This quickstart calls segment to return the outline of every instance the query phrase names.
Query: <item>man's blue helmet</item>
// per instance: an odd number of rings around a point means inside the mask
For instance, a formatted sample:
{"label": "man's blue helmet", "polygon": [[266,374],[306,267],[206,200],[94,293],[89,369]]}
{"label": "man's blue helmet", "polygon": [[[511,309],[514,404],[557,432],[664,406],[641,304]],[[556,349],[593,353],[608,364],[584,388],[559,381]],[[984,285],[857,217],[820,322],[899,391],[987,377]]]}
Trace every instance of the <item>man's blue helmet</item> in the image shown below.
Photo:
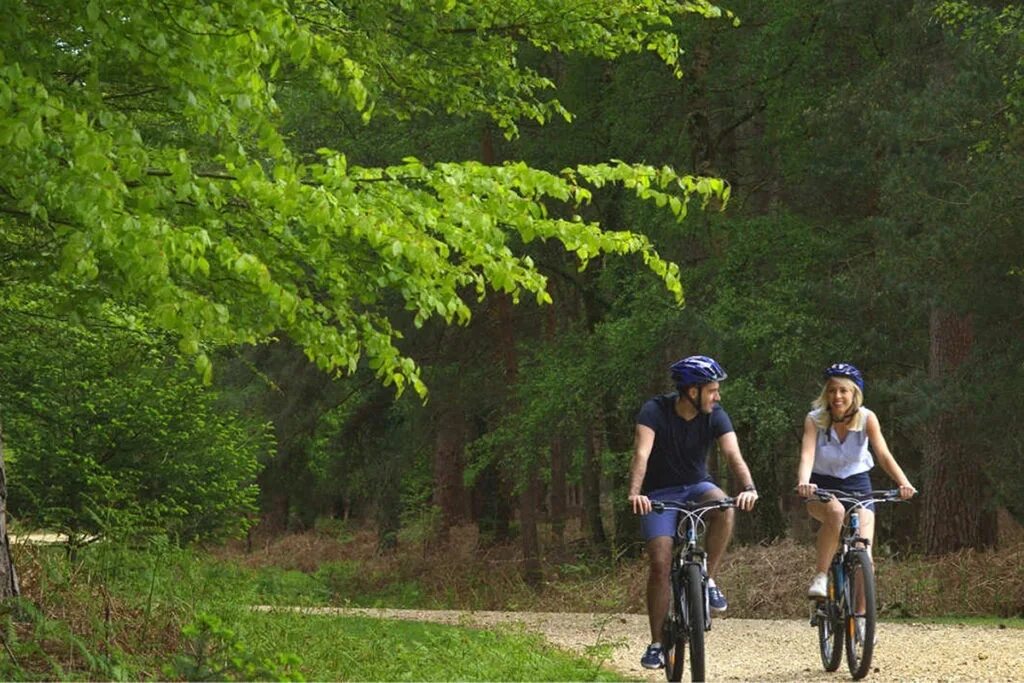
{"label": "man's blue helmet", "polygon": [[833,377],[843,377],[851,380],[859,387],[862,392],[864,391],[864,382],[862,374],[854,365],[847,363],[836,363],[831,365],[825,370],[824,375],[825,379]]}
{"label": "man's blue helmet", "polygon": [[678,387],[693,385],[701,385],[726,379],[727,375],[723,368],[713,359],[707,356],[695,355],[681,359],[670,367],[672,379]]}

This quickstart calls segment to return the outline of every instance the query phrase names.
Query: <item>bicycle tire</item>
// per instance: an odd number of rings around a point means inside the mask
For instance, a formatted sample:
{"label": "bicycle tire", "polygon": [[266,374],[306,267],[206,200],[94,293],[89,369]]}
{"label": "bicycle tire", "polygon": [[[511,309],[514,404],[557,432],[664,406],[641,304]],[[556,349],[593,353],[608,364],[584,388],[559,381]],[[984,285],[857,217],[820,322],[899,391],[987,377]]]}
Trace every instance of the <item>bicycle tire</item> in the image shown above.
{"label": "bicycle tire", "polygon": [[[854,680],[862,679],[870,670],[873,653],[874,639],[876,624],[876,597],[872,563],[867,551],[858,549],[851,552],[847,560],[846,580],[850,589],[847,594],[849,598],[845,616],[847,661],[850,673]],[[862,635],[858,634],[855,621],[855,616],[858,601],[855,591],[857,575],[862,578],[861,584],[864,595],[864,609],[863,616],[865,621]]]}
{"label": "bicycle tire", "polygon": [[663,650],[665,661],[665,671],[666,679],[671,682],[681,681],[685,657],[685,639],[681,622],[681,606],[679,580],[679,574],[674,572],[670,584],[671,588],[670,607],[663,626],[662,635]]}
{"label": "bicycle tire", "polygon": [[685,588],[686,592],[687,624],[686,630],[690,647],[690,658],[691,680],[695,682],[706,680],[705,666],[705,600],[706,590],[700,567],[694,563],[685,567],[686,577]]}
{"label": "bicycle tire", "polygon": [[823,666],[826,671],[833,672],[837,670],[842,659],[844,636],[843,620],[841,615],[839,598],[842,587],[838,584],[836,567],[832,566],[828,572],[828,579],[827,596],[818,609],[817,621],[819,641],[819,649]]}

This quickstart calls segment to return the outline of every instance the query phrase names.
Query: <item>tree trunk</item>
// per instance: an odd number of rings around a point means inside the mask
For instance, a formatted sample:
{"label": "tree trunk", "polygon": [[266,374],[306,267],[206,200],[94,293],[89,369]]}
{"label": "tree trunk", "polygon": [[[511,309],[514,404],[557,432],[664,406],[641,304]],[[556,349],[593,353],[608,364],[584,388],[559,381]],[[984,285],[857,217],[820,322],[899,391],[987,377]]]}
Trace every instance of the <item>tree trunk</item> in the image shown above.
{"label": "tree trunk", "polygon": [[[940,413],[926,432],[923,463],[924,477],[922,504],[922,540],[926,553],[934,555],[948,553],[965,547],[982,548],[990,545],[994,537],[990,528],[992,515],[985,514],[987,488],[982,465],[974,451],[966,444],[962,435],[965,414],[953,401],[950,408]],[[929,335],[930,345],[929,378],[936,387],[949,382],[959,382],[956,371],[966,360],[973,346],[973,321],[971,316],[934,308],[930,314]],[[958,391],[954,388],[949,394],[956,397]]]}
{"label": "tree trunk", "polygon": [[599,407],[595,407],[595,413],[587,423],[584,448],[583,491],[583,505],[586,527],[589,531],[592,544],[600,548],[607,548],[608,538],[605,530],[601,512],[601,476],[600,455],[603,450],[603,412]]}
{"label": "tree trunk", "polygon": [[[520,535],[524,562],[523,571],[524,579],[528,585],[539,587],[541,575],[539,536],[537,528],[537,505],[539,496],[538,465],[536,458],[532,458],[527,464],[519,500]],[[495,311],[498,333],[498,352],[505,371],[506,386],[511,390],[515,387],[518,369],[518,363],[515,334],[511,308],[511,300],[506,294],[495,295]],[[481,155],[483,163],[491,165],[496,163],[493,132],[490,124],[485,122],[481,142]]]}
{"label": "tree trunk", "polygon": [[519,497],[521,534],[523,557],[523,578],[525,583],[536,590],[543,586],[543,576],[538,529],[539,481],[535,465],[530,471]]}
{"label": "tree trunk", "polygon": [[[538,463],[535,457],[529,456],[522,479],[518,482],[522,488],[519,497],[520,540],[522,544],[524,581],[529,585],[539,588],[541,575],[539,537],[537,526],[537,509],[539,484],[538,479]],[[497,347],[505,373],[505,384],[511,391],[515,387],[518,370],[518,361],[510,298],[506,295],[495,295],[494,311],[496,316],[499,342]]]}
{"label": "tree trunk", "polygon": [[511,538],[510,520],[512,515],[508,486],[497,464],[492,463],[487,466],[477,478],[473,492],[476,520],[483,542],[503,543]]}
{"label": "tree trunk", "polygon": [[465,430],[463,417],[459,411],[445,411],[437,417],[435,444],[432,463],[433,467],[434,490],[433,501],[440,511],[440,522],[439,535],[442,540],[447,538],[449,529],[463,519],[466,506],[466,493],[462,480],[462,456],[465,439]]}
{"label": "tree trunk", "polygon": [[[565,443],[563,436],[564,424],[555,424],[552,428],[550,443],[550,471],[549,508],[553,542],[559,553],[563,550],[566,519],[567,499],[567,478],[568,464]],[[544,334],[546,342],[553,343],[557,337],[559,317],[556,313],[556,303],[547,307],[544,328]],[[562,297],[558,296],[555,301],[561,301]]]}
{"label": "tree trunk", "polygon": [[561,433],[552,437],[550,449],[551,460],[550,511],[551,525],[554,542],[559,551],[563,550],[567,512],[567,475],[568,465],[566,449]]}
{"label": "tree trunk", "polygon": [[700,174],[713,174],[716,153],[714,137],[711,130],[711,121],[710,108],[707,90],[707,76],[711,60],[711,50],[707,39],[700,41],[691,48],[692,60],[689,77],[685,80],[690,90],[690,106],[687,115],[687,132],[691,142],[691,151],[690,168],[692,172]]}
{"label": "tree trunk", "polygon": [[16,570],[10,552],[10,543],[7,531],[6,520],[7,489],[6,482],[6,473],[4,457],[2,424],[0,424],[0,599],[20,596],[20,588]]}

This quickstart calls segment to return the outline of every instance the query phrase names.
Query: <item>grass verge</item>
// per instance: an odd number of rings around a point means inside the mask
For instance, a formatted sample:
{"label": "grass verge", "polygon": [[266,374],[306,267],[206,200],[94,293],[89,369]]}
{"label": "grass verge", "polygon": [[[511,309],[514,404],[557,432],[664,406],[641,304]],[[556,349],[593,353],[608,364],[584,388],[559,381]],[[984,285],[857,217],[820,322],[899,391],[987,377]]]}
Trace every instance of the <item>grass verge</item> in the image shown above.
{"label": "grass verge", "polygon": [[514,629],[484,630],[442,625],[355,617],[253,612],[248,606],[259,603],[282,605],[326,605],[340,573],[335,565],[311,574],[274,567],[251,568],[158,543],[142,550],[98,544],[81,550],[73,561],[59,548],[18,548],[15,559],[22,574],[24,599],[0,605],[0,632],[6,652],[0,652],[0,679],[7,680],[500,680],[622,680],[601,668],[599,659],[573,656],[546,645],[539,637]]}

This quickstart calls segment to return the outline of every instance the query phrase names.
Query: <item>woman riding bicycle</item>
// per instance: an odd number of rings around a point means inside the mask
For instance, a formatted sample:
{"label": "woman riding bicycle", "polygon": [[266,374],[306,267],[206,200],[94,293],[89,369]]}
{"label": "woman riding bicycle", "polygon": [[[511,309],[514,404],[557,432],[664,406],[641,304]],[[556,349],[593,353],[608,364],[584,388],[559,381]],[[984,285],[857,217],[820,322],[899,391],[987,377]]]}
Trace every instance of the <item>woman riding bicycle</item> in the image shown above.
{"label": "woman riding bicycle", "polygon": [[[805,419],[800,460],[797,473],[798,481],[797,489],[800,496],[811,497],[818,487],[855,493],[869,493],[872,487],[868,472],[873,466],[872,451],[884,471],[898,484],[901,498],[907,499],[917,493],[889,450],[875,413],[863,406],[864,381],[861,372],[849,363],[835,363],[824,371],[825,385]],[[810,515],[821,522],[816,541],[816,572],[808,590],[808,598],[826,598],[828,567],[839,540],[844,518],[850,503],[841,503],[834,499],[829,502],[809,501],[806,506]],[[868,504],[860,509],[860,536],[872,541],[874,528],[874,504]]]}

